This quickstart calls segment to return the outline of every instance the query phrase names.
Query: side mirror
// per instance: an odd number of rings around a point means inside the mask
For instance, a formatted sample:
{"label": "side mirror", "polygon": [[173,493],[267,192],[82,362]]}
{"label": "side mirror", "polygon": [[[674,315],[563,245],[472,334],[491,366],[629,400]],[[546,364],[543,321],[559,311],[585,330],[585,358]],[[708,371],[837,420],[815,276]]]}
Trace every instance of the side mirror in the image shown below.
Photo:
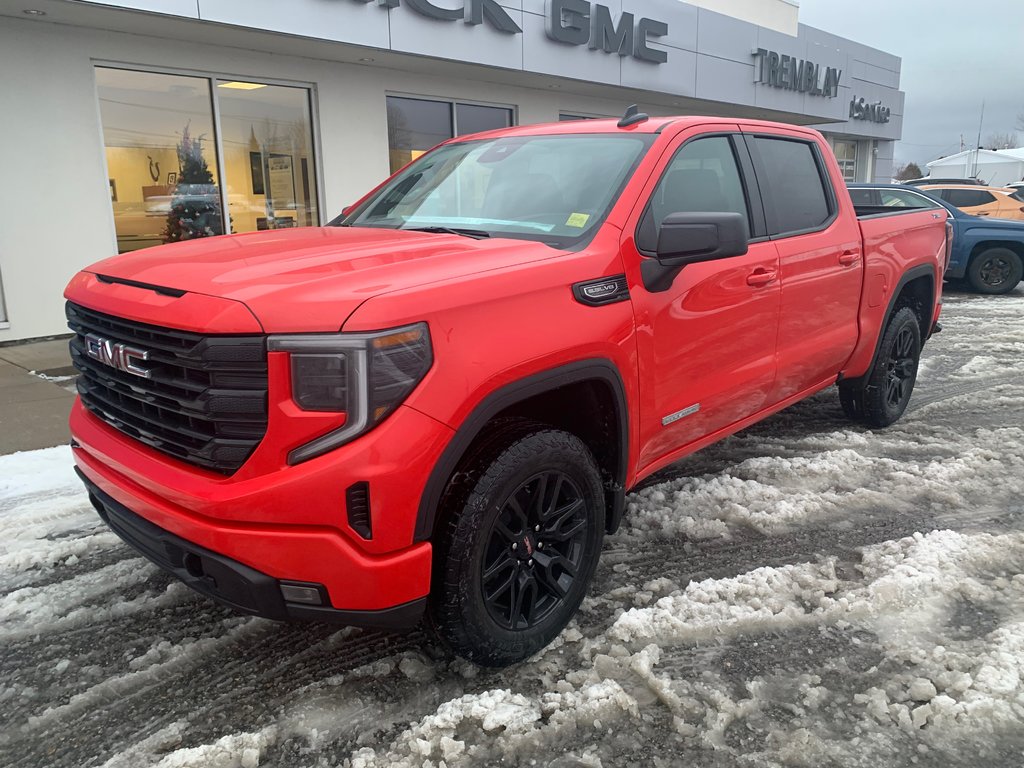
{"label": "side mirror", "polygon": [[745,219],[741,214],[733,212],[699,212],[695,213],[674,213],[665,218],[659,229],[655,259],[645,258],[641,264],[641,273],[645,287],[651,292],[660,292],[668,289],[681,269],[689,264],[715,260],[747,254],[749,238]]}

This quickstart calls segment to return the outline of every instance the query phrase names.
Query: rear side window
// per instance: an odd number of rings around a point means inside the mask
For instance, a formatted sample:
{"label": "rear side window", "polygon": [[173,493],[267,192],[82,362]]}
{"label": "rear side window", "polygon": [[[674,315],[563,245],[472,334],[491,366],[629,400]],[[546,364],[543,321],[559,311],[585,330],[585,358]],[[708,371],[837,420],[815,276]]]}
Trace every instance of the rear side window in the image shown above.
{"label": "rear side window", "polygon": [[951,204],[957,207],[969,207],[985,205],[996,201],[995,196],[987,191],[966,188],[964,189],[949,189],[941,190],[942,197]]}
{"label": "rear side window", "polygon": [[758,179],[768,209],[775,214],[769,217],[769,234],[777,236],[818,229],[825,225],[835,212],[831,187],[826,185],[826,176],[812,144],[804,141],[759,136],[752,139],[764,168]]}
{"label": "rear side window", "polygon": [[878,190],[862,189],[849,189],[851,199],[855,206],[877,206],[882,204]]}
{"label": "rear side window", "polygon": [[938,204],[920,195],[904,190],[885,190],[880,193],[881,199],[881,204],[887,207],[902,208],[940,208]]}

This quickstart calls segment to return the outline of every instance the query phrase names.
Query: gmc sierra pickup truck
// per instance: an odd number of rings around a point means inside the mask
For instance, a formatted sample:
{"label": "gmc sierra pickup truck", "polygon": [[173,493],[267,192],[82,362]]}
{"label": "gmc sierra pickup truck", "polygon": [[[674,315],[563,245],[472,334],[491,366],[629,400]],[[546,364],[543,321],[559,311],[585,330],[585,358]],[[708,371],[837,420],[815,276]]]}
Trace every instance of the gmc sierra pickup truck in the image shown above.
{"label": "gmc sierra pickup truck", "polygon": [[837,382],[846,414],[876,428],[902,416],[914,386],[922,344],[936,328],[949,243],[945,209],[894,211],[858,218],[835,159],[819,132],[781,124],[707,117],[650,118],[631,109],[623,119],[519,127],[449,141],[419,158],[344,212],[331,226],[198,239],[113,257],[78,273],[65,291],[79,395],[70,418],[76,467],[100,516],[129,544],[200,592],[248,614],[398,628],[424,622],[454,651],[483,665],[514,664],[546,646],[570,620],[588,589],[605,535],[620,526],[626,491],[659,469]]}

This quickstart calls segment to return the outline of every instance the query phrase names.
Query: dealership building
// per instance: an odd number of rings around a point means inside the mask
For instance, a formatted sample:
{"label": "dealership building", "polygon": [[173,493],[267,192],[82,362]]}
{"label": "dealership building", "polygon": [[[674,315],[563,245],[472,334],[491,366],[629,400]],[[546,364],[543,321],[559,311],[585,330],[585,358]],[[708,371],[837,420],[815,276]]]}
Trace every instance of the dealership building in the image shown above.
{"label": "dealership building", "polygon": [[799,7],[793,0],[281,0],[137,0],[133,2],[83,2],[79,0],[13,0],[0,7],[0,49],[3,157],[0,190],[0,343],[65,333],[62,288],[77,269],[110,255],[160,244],[182,236],[181,203],[192,207],[188,225],[212,234],[323,224],[393,171],[446,138],[509,125],[618,116],[633,102],[649,113],[758,118],[815,126],[825,133],[849,181],[890,180],[894,141],[900,139],[904,98],[898,57],[799,23]]}

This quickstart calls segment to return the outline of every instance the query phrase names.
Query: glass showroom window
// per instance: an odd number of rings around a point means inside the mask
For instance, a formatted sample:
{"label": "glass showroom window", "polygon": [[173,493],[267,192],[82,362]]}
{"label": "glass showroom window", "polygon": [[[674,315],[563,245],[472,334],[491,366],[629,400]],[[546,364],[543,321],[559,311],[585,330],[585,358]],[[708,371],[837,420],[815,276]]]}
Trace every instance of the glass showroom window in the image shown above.
{"label": "glass showroom window", "polygon": [[[112,205],[119,253],[159,244],[266,228],[317,224],[317,213],[308,89],[214,80],[208,78],[97,67],[96,72]],[[222,173],[226,176],[229,207],[226,212]],[[222,116],[219,126],[215,118],[215,100]]]}
{"label": "glass showroom window", "polygon": [[857,173],[857,142],[853,141],[848,141],[834,140],[834,151],[845,181],[850,182],[855,182]]}
{"label": "glass showroom window", "polygon": [[318,225],[318,211],[314,173],[315,159],[311,126],[310,92],[304,88],[232,81],[218,81],[216,91],[218,102],[227,192],[232,232]]}
{"label": "glass showroom window", "polygon": [[511,126],[514,122],[514,108],[403,97],[387,96],[387,107],[390,167],[392,174],[438,144],[454,137]]}
{"label": "glass showroom window", "polygon": [[98,67],[96,72],[105,143],[111,203],[113,207],[119,253],[173,241],[223,234],[224,228],[214,132],[210,81],[202,78],[149,73]]}

